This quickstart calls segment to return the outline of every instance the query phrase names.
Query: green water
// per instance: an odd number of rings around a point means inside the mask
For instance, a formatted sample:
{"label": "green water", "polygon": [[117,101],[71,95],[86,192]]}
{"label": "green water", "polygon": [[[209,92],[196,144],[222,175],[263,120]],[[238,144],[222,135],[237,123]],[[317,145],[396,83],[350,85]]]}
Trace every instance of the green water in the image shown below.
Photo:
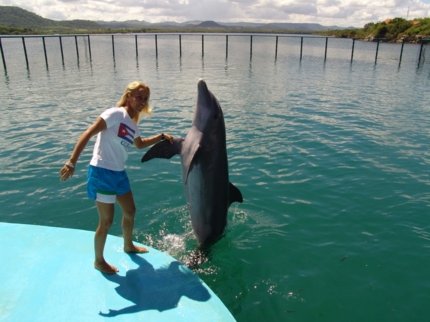
{"label": "green water", "polygon": [[[375,65],[375,44],[357,42],[352,65],[350,42],[330,39],[327,58],[324,62],[324,39],[305,39],[302,61],[300,57],[300,41],[281,39],[276,60],[273,39],[254,37],[251,58],[248,37],[229,38],[229,54],[226,59],[224,37],[207,38],[202,59],[200,37],[182,37],[182,58],[178,55],[177,39],[172,36],[159,37],[157,58],[152,37],[140,41],[139,56],[136,60],[133,37],[116,39],[114,61],[109,36],[91,39],[92,61],[88,57],[84,41],[79,43],[80,56],[77,60],[73,38],[64,41],[65,61],[63,66],[56,39],[47,39],[48,68],[38,39],[28,40],[29,66],[27,71],[20,39],[2,39],[8,69],[0,83],[1,123],[0,148],[0,221],[94,230],[98,221],[94,203],[87,199],[85,187],[86,169],[92,153],[93,140],[81,156],[74,179],[59,183],[58,171],[67,160],[79,136],[105,109],[114,105],[129,82],[138,79],[150,85],[154,116],[139,123],[142,137],[164,132],[184,137],[191,125],[199,78],[203,77],[223,108],[227,132],[230,180],[242,191],[244,204],[233,204],[228,215],[226,235],[212,247],[209,260],[194,270],[221,299],[238,321],[425,321],[430,314],[430,223],[430,154],[429,150],[430,106],[430,64],[425,61],[417,67],[417,45],[406,45],[401,66],[398,61],[400,45],[381,44]],[[184,262],[196,246],[182,189],[179,158],[139,163],[144,151],[131,150],[127,168],[137,206],[135,237],[137,241],[157,248]],[[110,234],[121,236],[119,207]]]}

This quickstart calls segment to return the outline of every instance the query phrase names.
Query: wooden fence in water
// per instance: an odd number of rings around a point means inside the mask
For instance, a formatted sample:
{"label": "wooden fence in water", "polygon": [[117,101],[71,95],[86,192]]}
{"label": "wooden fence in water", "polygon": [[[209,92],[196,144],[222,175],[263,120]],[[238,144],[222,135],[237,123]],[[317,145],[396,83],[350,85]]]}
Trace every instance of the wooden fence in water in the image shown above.
{"label": "wooden fence in water", "polygon": [[[0,52],[5,73],[7,73],[7,67],[2,42],[2,38],[21,38],[27,69],[29,69],[28,53],[27,52],[25,39],[30,38],[41,38],[43,46],[45,61],[47,68],[48,66],[48,57],[46,47],[45,38],[50,38],[55,37],[59,39],[60,51],[63,64],[64,66],[64,56],[62,39],[66,37],[74,37],[77,57],[79,62],[78,37],[86,38],[88,43],[88,52],[90,60],[92,60],[91,47],[91,40],[89,34],[80,35],[34,35],[14,36],[0,36]],[[328,40],[334,37],[306,36],[278,35],[264,35],[256,34],[252,35],[236,34],[225,35],[226,59],[228,56],[229,37],[240,36],[247,36],[250,40],[250,58],[252,58],[253,44],[253,37],[271,37],[275,38],[275,49],[274,56],[277,60],[278,52],[278,42],[280,37],[289,37],[300,38],[300,60],[302,59],[303,53],[303,42],[304,38],[325,38],[324,62],[327,58]],[[134,34],[135,43],[136,57],[139,55],[138,48],[138,37],[154,37],[155,43],[155,54],[158,58],[158,34]],[[205,37],[220,36],[219,34],[185,34],[187,35],[201,36],[202,52],[202,57],[204,57],[204,41]],[[418,59],[418,66],[420,65],[423,55],[423,51],[424,45],[430,42],[430,39],[423,39],[419,48]],[[113,58],[115,61],[115,37],[128,36],[130,35],[112,34],[111,37]],[[376,42],[375,65],[377,62],[380,43],[386,41],[386,39],[381,38],[373,40]],[[184,34],[163,34],[161,35],[177,35],[179,42],[179,54],[182,58],[182,37]],[[353,62],[355,44],[356,40],[361,40],[356,38],[352,38],[350,62]],[[405,40],[402,40],[399,56],[399,66],[401,65]]]}

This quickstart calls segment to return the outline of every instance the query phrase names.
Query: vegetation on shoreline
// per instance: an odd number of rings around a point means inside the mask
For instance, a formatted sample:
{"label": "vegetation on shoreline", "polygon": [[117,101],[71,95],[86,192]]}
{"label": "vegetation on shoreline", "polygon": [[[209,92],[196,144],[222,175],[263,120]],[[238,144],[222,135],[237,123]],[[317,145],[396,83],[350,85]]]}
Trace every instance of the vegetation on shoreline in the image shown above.
{"label": "vegetation on shoreline", "polygon": [[74,34],[116,34],[123,33],[121,34],[132,33],[181,33],[227,33],[231,34],[235,33],[268,34],[312,34],[308,31],[298,30],[257,30],[246,28],[237,28],[230,30],[211,28],[212,29],[195,27],[193,28],[180,27],[162,28],[126,28],[114,29],[110,28],[102,29],[54,29],[50,30],[44,29],[45,30],[26,28],[13,28],[0,26],[0,35],[31,35]]}
{"label": "vegetation on shoreline", "polygon": [[402,18],[396,18],[392,19],[388,19],[382,22],[372,23],[373,22],[367,24],[361,29],[357,29],[335,30],[314,32],[315,34],[338,37],[362,39],[370,41],[377,39],[382,39],[391,42],[401,42],[404,40],[411,42],[417,42],[425,38],[430,38],[430,18],[423,18],[411,20],[407,20]]}

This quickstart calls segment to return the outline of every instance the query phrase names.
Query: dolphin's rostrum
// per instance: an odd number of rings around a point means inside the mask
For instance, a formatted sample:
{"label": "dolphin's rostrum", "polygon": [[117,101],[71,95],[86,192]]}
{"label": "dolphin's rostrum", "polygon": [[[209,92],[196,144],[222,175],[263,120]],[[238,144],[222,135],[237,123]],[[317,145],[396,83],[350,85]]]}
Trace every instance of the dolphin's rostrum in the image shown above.
{"label": "dolphin's rostrum", "polygon": [[242,194],[234,185],[229,182],[228,165],[226,146],[225,124],[222,110],[217,99],[208,89],[204,80],[200,79],[198,83],[198,94],[193,123],[185,139],[175,138],[173,145],[168,141],[162,141],[152,147],[142,158],[142,163],[155,158],[164,158],[169,159],[179,153],[181,160],[181,166],[184,192],[194,232],[200,247],[205,246],[216,240],[222,235],[226,225],[228,208],[234,202],[243,202]]}

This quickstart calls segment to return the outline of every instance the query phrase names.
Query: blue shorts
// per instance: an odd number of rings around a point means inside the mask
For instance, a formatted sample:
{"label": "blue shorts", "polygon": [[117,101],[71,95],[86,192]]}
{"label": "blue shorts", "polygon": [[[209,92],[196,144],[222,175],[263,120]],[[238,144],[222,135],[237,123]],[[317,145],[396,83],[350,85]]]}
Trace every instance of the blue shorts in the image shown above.
{"label": "blue shorts", "polygon": [[116,199],[116,195],[122,195],[128,193],[131,189],[127,175],[125,171],[114,171],[90,165],[89,166],[87,176],[87,192],[89,198],[97,201],[110,204],[115,203]]}

